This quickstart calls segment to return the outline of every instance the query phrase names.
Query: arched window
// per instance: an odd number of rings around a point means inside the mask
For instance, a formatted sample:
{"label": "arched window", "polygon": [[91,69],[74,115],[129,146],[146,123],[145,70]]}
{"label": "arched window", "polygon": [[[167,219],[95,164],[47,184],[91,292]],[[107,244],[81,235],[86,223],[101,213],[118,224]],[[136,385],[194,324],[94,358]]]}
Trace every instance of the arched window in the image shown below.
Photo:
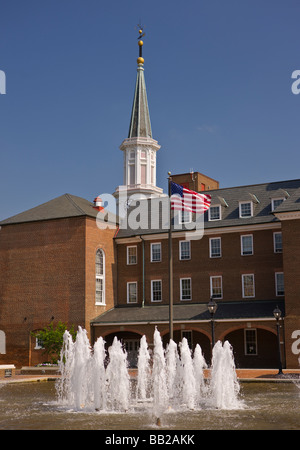
{"label": "arched window", "polygon": [[95,303],[99,305],[101,305],[105,304],[105,255],[103,250],[102,249],[98,249],[96,253],[96,286]]}

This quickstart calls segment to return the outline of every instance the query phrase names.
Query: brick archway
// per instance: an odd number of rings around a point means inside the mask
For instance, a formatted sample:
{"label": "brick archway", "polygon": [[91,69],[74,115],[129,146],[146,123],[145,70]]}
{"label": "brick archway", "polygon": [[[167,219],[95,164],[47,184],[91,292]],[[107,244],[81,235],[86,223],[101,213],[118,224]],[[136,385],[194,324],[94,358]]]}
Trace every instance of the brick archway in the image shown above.
{"label": "brick archway", "polygon": [[[273,329],[265,326],[259,326],[251,328],[244,327],[238,326],[240,327],[234,327],[223,334],[223,341],[228,340],[232,346],[235,362],[237,368],[278,368],[278,349],[277,336]],[[250,343],[246,341],[250,336],[253,342]],[[246,334],[250,330],[252,334]]]}

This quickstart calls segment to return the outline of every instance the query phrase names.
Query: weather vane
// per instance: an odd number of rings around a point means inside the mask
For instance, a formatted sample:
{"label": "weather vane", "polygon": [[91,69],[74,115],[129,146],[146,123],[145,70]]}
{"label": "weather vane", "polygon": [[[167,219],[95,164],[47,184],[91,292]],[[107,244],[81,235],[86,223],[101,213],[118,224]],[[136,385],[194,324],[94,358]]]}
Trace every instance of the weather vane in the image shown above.
{"label": "weather vane", "polygon": [[143,64],[144,62],[144,58],[142,57],[142,53],[143,41],[141,40],[145,35],[144,31],[143,33],[143,29],[144,27],[140,24],[138,24],[139,34],[138,38],[139,52],[139,58],[137,59],[137,63],[139,64]]}

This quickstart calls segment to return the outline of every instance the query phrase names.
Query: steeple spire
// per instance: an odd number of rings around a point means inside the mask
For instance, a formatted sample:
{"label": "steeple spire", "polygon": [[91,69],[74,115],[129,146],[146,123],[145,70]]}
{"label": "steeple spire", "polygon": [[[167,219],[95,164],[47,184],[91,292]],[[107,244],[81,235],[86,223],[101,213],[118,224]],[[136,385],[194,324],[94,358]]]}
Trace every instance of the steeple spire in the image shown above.
{"label": "steeple spire", "polygon": [[156,154],[160,147],[157,141],[152,138],[152,134],[146,90],[144,75],[144,59],[142,53],[143,43],[142,38],[145,34],[143,32],[143,27],[139,26],[139,35],[138,40],[139,52],[139,56],[137,60],[137,76],[128,137],[121,144],[120,149],[123,153],[124,157],[124,181],[122,186],[117,187],[114,196],[118,198],[119,210],[120,215],[122,210],[121,204],[134,194],[135,200],[139,197],[142,199],[154,197],[159,197],[163,195],[163,190],[156,186]]}
{"label": "steeple spire", "polygon": [[130,123],[128,138],[137,137],[147,137],[152,138],[152,134],[150,118],[147,97],[145,81],[144,74],[144,59],[142,55],[143,42],[141,38],[146,35],[143,32],[143,28],[139,25],[139,36],[138,40],[139,52],[139,56],[137,60],[138,67],[137,68],[137,74],[135,90]]}

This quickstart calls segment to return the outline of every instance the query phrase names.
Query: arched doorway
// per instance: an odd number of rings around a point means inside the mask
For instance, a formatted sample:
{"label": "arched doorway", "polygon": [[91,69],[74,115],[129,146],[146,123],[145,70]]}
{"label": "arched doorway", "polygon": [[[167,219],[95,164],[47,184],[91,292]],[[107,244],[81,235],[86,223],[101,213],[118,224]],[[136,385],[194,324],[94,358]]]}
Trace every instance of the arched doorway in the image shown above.
{"label": "arched doorway", "polygon": [[[196,330],[192,328],[180,329],[175,329],[173,335],[173,339],[177,344],[181,342],[183,338],[186,338],[192,351],[194,351],[197,344],[201,347],[202,353],[205,359],[207,364],[210,365],[211,359],[211,345],[209,337],[201,331]],[[163,344],[165,348],[169,342],[169,332],[162,336]]]}
{"label": "arched doorway", "polygon": [[107,350],[112,344],[115,337],[122,343],[123,347],[127,353],[127,357],[129,368],[133,368],[137,367],[138,353],[140,344],[140,340],[143,335],[130,331],[119,331],[121,332],[112,333],[105,336],[103,338],[106,343]]}
{"label": "arched doorway", "polygon": [[237,329],[224,336],[224,341],[228,340],[232,346],[235,359],[236,368],[278,368],[278,346],[276,334],[266,329],[260,328],[256,328],[245,328]]}

